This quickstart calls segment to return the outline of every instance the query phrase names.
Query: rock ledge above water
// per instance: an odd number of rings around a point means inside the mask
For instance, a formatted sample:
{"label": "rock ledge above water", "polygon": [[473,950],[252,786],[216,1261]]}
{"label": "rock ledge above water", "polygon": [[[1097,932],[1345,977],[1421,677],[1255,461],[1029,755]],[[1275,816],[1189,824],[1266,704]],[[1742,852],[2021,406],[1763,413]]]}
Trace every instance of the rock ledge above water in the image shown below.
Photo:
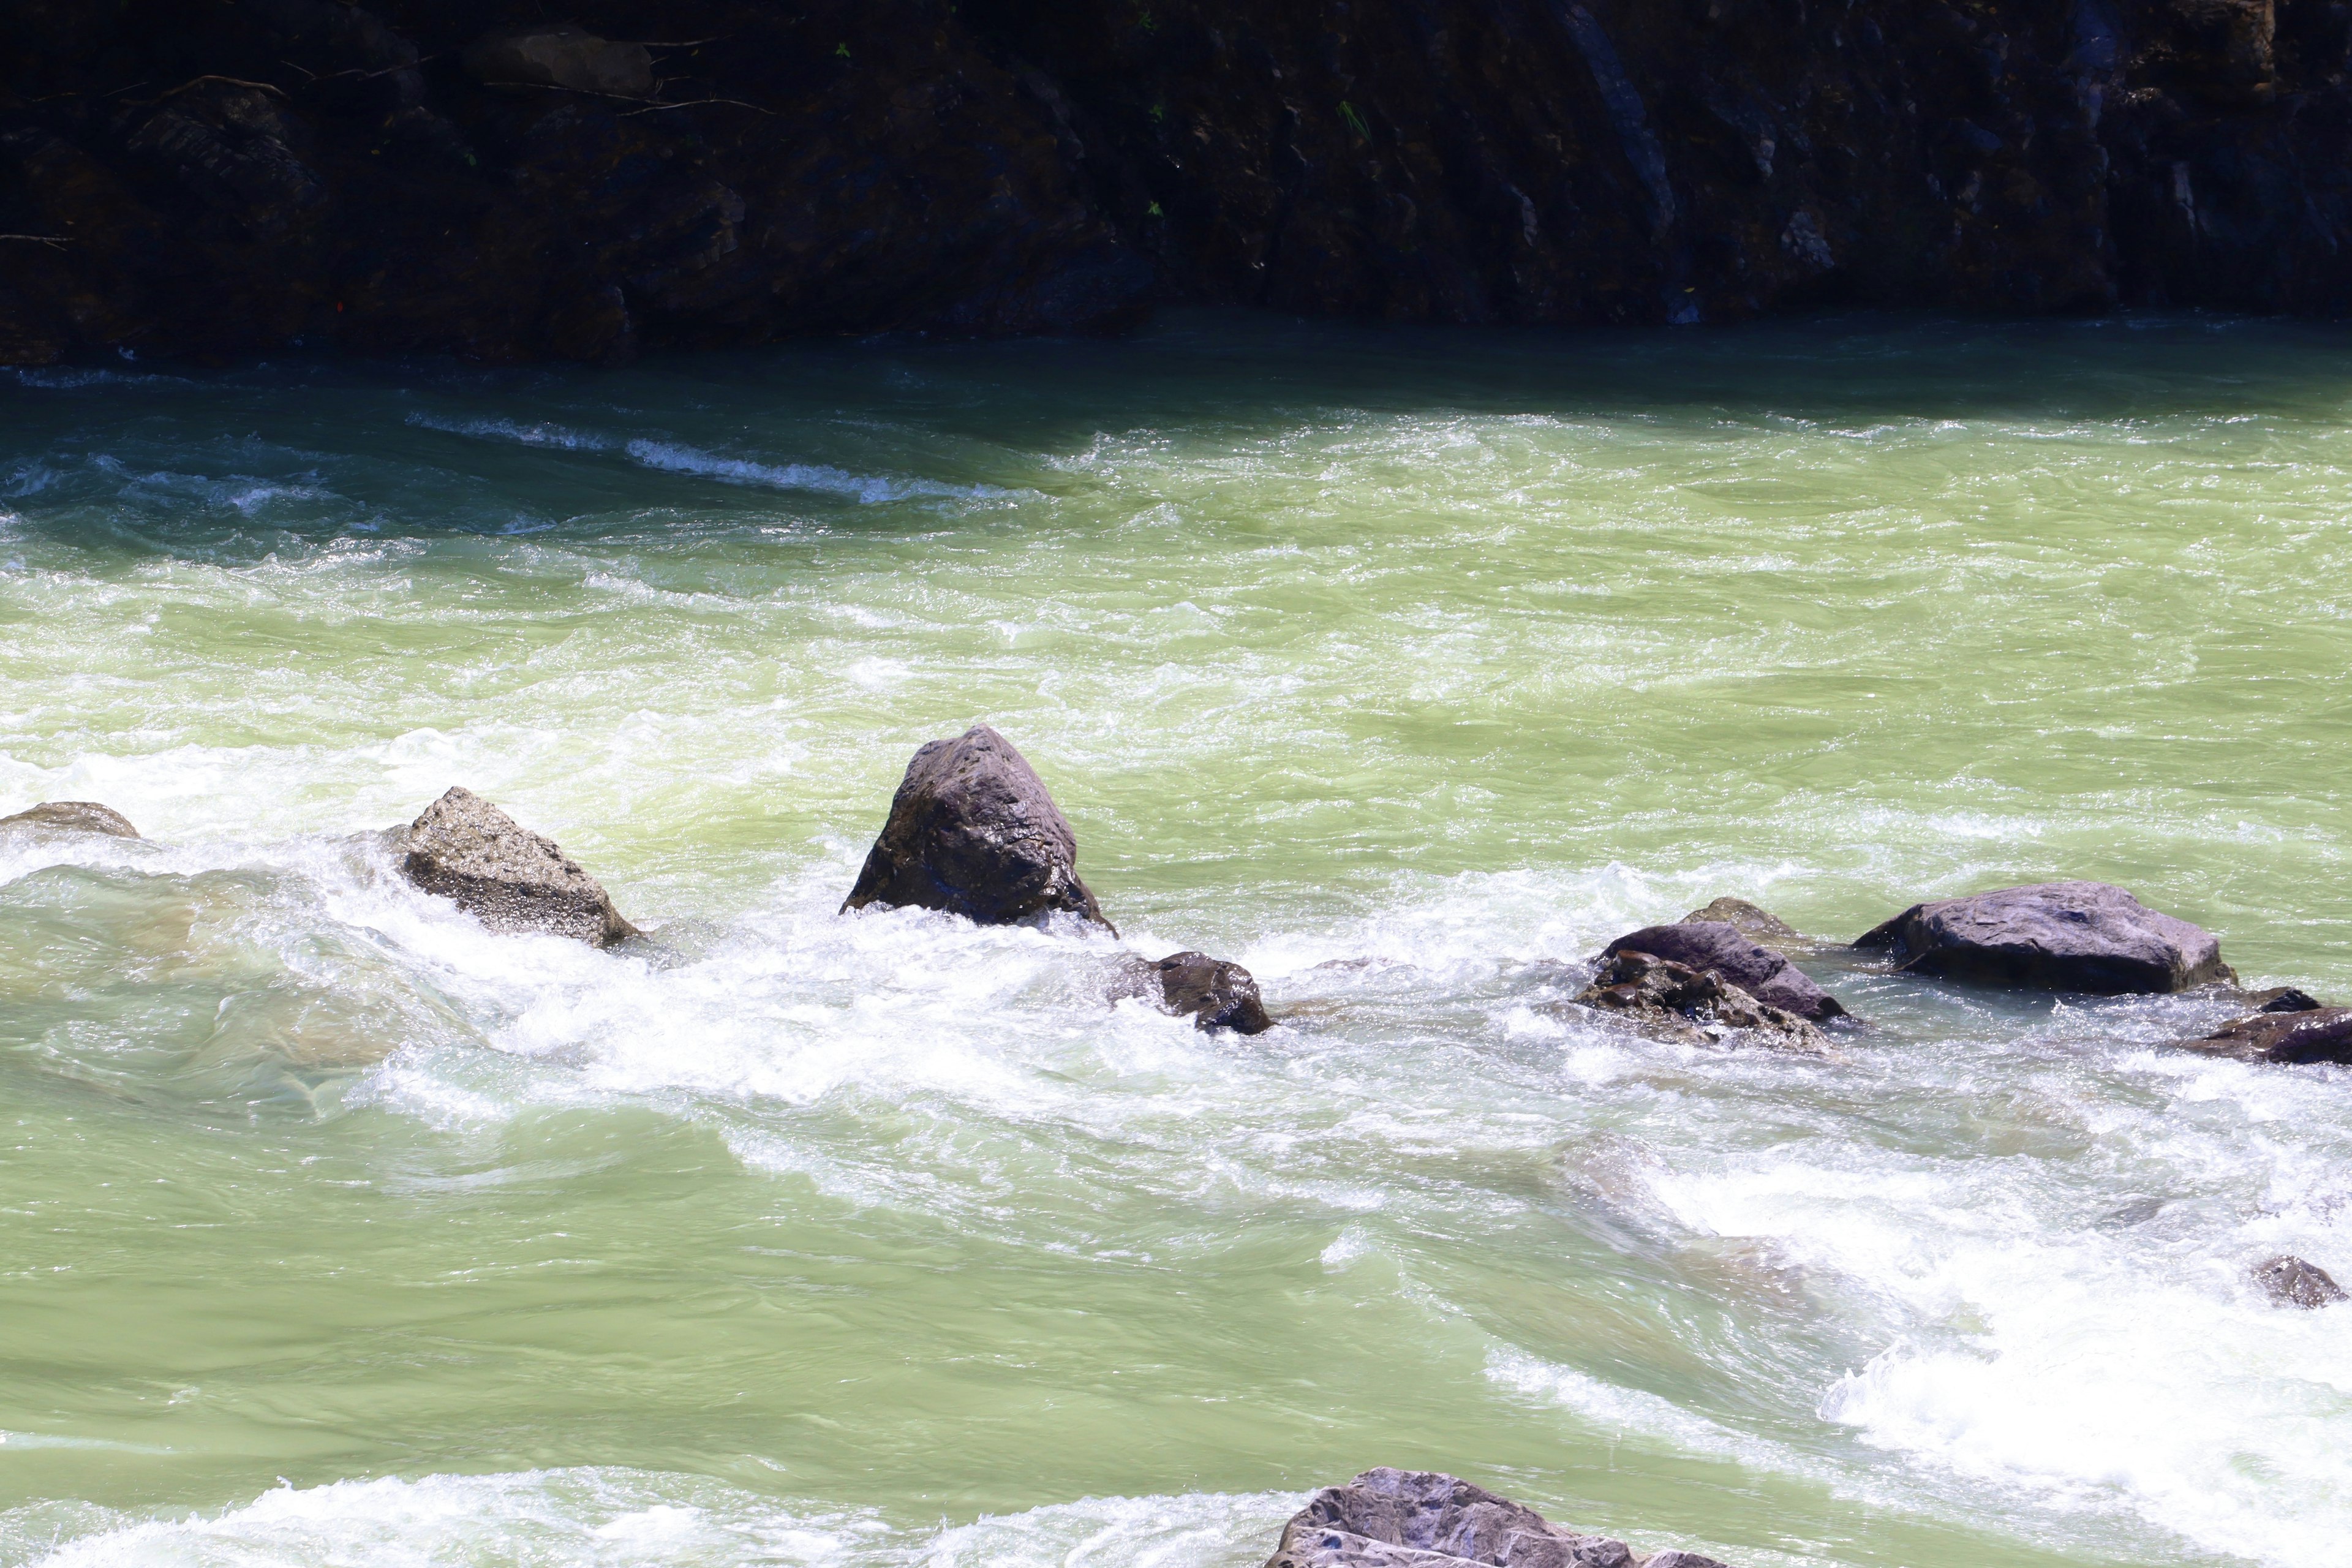
{"label": "rock ledge above water", "polygon": [[142,837],[131,823],[119,813],[99,803],[77,801],[48,802],[0,819],[0,827],[41,827],[58,831],[82,832],[131,839]]}
{"label": "rock ledge above water", "polygon": [[1583,1533],[1550,1522],[1533,1510],[1450,1475],[1381,1468],[1365,1471],[1345,1486],[1325,1489],[1288,1522],[1268,1568],[1459,1568],[1467,1563],[1491,1568],[1727,1568],[1714,1559],[1672,1549],[1643,1558],[1622,1541]]}
{"label": "rock ledge above water", "polygon": [[1856,948],[1888,950],[1901,971],[1966,982],[2095,994],[2175,993],[2214,981],[2234,981],[2235,974],[2221,958],[2217,938],[2188,921],[2147,908],[2126,890],[2105,884],[2078,881],[2022,886],[1916,905],[1855,940]]}
{"label": "rock ledge above water", "polygon": [[427,892],[447,897],[493,931],[509,933],[552,933],[605,947],[639,933],[618,914],[607,892],[551,840],[523,828],[495,805],[462,787],[452,787],[416,818],[404,834],[402,869],[409,880]]}
{"label": "rock ledge above water", "polygon": [[2242,1061],[2284,1064],[2322,1062],[2352,1063],[2352,1008],[2321,1007],[2305,1010],[2277,1012],[2264,1011],[2234,1020],[2209,1037],[2180,1042],[2181,1047]]}

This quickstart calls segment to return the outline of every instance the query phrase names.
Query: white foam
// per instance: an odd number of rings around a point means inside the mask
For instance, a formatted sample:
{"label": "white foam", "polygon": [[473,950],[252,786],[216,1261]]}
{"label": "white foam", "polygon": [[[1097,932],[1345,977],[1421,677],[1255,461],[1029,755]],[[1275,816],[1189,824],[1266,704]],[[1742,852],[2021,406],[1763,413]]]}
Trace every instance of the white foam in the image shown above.
{"label": "white foam", "polygon": [[832,466],[797,462],[779,464],[722,455],[675,443],[641,438],[627,441],[625,450],[630,458],[646,468],[741,485],[823,493],[869,505],[920,499],[972,500],[1003,496],[1004,491],[990,485],[954,485],[858,474]]}

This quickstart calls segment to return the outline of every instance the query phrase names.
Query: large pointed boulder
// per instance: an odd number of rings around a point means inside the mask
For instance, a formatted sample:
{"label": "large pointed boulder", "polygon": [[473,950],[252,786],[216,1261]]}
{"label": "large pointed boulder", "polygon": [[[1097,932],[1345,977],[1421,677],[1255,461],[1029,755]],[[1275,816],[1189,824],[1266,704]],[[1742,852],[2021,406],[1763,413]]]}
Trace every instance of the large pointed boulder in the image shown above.
{"label": "large pointed boulder", "polygon": [[981,924],[1013,924],[1063,911],[1109,928],[1095,897],[1076,872],[1076,836],[1035,772],[1011,742],[987,725],[977,725],[958,737],[928,742],[915,753],[894,798],[888,818],[845,904],[844,912],[874,905],[924,908],[961,915]]}
{"label": "large pointed boulder", "polygon": [[1902,971],[1965,982],[2096,994],[2172,994],[2212,982],[2234,982],[2234,973],[2221,958],[2217,938],[2186,921],[2147,908],[2126,890],[2104,883],[2078,881],[2023,886],[1915,905],[1856,940],[1856,948],[1887,950]]}
{"label": "large pointed boulder", "polygon": [[135,840],[142,836],[131,823],[121,814],[99,803],[76,801],[48,802],[0,819],[0,827],[35,827],[58,831],[90,833]]}
{"label": "large pointed boulder", "polygon": [[1713,972],[1762,1003],[1817,1023],[1843,1015],[1847,1009],[1780,952],[1753,941],[1733,922],[1685,920],[1675,924],[1649,927],[1618,938],[1602,950],[1604,960],[1622,952],[1643,952],[1697,970]]}
{"label": "large pointed boulder", "polygon": [[1621,1541],[1554,1524],[1531,1510],[1447,1474],[1381,1468],[1367,1470],[1344,1486],[1325,1489],[1288,1522],[1268,1568],[1727,1568],[1713,1559],[1671,1549],[1643,1558]]}
{"label": "large pointed boulder", "polygon": [[405,830],[402,870],[408,879],[427,892],[447,897],[491,930],[508,933],[552,933],[605,947],[639,933],[619,915],[606,891],[552,841],[520,826],[497,806],[463,787],[452,787]]}

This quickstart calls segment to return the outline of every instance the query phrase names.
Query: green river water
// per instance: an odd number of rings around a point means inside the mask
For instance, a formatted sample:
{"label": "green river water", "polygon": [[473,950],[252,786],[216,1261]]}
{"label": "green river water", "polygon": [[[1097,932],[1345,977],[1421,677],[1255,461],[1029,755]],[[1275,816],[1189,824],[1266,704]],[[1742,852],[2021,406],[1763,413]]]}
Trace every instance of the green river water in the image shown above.
{"label": "green river water", "polygon": [[[1117,343],[834,345],[596,373],[317,363],[16,373],[0,395],[0,814],[50,798],[106,801],[147,841],[0,832],[0,1565],[267,1568],[1255,1568],[1306,1492],[1376,1463],[1454,1470],[1584,1527],[1762,1568],[2101,1568],[2337,1561],[2352,1536],[2352,1310],[2281,1311],[2244,1275],[2283,1250],[2352,1277],[2352,1071],[2216,1064],[2166,1047],[2231,1015],[2213,999],[2058,1000],[1947,988],[1823,959],[1808,966],[1872,1023],[1836,1062],[1654,1043],[1563,1005],[1579,962],[1613,935],[1737,892],[1814,933],[1848,938],[1919,898],[2057,877],[2109,879],[2214,931],[2245,978],[2352,996],[2352,332],[2177,318],[2013,326],[1857,318],[1669,336],[1423,333],[1205,316]],[[1110,938],[837,910],[913,747],[984,720],[1024,748],[1076,825],[1082,869],[1137,952],[1197,947],[1248,963],[1282,1026],[1242,1040],[1101,997]],[[561,840],[656,940],[614,952],[482,930],[399,881],[371,839],[460,783]]]}

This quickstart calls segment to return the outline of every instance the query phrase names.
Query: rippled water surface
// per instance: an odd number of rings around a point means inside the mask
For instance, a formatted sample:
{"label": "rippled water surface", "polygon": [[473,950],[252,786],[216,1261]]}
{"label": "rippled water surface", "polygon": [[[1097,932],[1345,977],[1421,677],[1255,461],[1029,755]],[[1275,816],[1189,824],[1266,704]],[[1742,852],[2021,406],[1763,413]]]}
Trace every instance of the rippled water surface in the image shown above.
{"label": "rippled water surface", "polygon": [[[1843,939],[1919,897],[2063,876],[2110,879],[2214,931],[2246,979],[2351,994],[2352,334],[2311,327],[2160,320],[2005,328],[1866,320],[1657,337],[1424,335],[1202,317],[1126,343],[828,347],[596,374],[315,365],[20,374],[0,392],[0,808],[95,797],[130,815],[147,842],[0,833],[0,1563],[31,1566],[1255,1568],[1304,1491],[1378,1462],[1455,1470],[1640,1547],[1698,1546],[1743,1567],[2037,1568],[2331,1561],[2352,1533],[2352,1312],[2274,1310],[2244,1270],[2286,1250],[2352,1278],[2352,1071],[2212,1064],[2167,1048],[2229,1015],[2210,999],[2055,1000],[1937,988],[1824,956],[1808,966],[1872,1022],[1836,1062],[1651,1043],[1561,1005],[1602,941],[1732,892]],[[1247,963],[1283,1025],[1247,1041],[1102,999],[1109,938],[836,910],[912,747],[984,720],[1024,748],[1077,827],[1083,870],[1140,952],[1199,946]],[[656,939],[618,952],[495,935],[398,882],[369,837],[462,782],[560,839]]]}

